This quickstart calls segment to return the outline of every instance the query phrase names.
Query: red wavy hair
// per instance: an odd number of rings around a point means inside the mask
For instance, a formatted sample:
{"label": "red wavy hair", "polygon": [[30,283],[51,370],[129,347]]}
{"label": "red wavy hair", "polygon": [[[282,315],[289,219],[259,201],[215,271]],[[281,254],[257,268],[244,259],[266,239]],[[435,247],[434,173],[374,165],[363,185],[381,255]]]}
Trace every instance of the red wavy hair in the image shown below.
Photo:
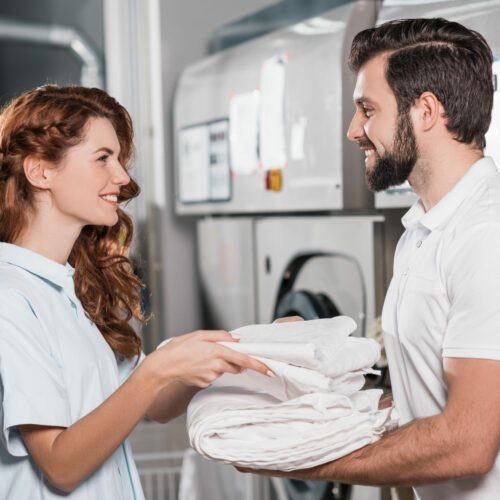
{"label": "red wavy hair", "polygon": [[[69,149],[82,141],[85,135],[85,126],[91,118],[104,117],[112,123],[121,147],[119,161],[128,170],[133,157],[133,131],[131,119],[124,107],[102,90],[75,86],[65,87],[47,85],[25,93],[13,101],[5,108],[0,117],[0,241],[13,243],[26,226],[28,214],[33,210],[35,188],[25,177],[23,165],[25,158],[30,155],[58,164]],[[127,254],[133,235],[132,219],[122,210],[118,208],[118,222],[113,226],[85,226],[77,239],[69,257],[69,262],[75,269],[74,279],[76,293],[89,317],[96,325],[114,352],[125,358],[131,358],[140,354],[141,340],[129,323],[133,317],[144,323],[145,318],[140,306],[140,292],[144,285],[134,272]],[[121,188],[119,202],[127,201],[137,196],[140,190],[136,182],[131,179],[129,183]]]}

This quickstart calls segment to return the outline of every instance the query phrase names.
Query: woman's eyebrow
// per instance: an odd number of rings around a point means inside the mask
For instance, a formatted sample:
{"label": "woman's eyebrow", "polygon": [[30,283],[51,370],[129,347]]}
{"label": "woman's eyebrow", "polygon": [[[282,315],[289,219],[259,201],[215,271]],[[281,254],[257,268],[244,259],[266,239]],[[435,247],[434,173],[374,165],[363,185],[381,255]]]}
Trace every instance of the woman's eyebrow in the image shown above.
{"label": "woman's eyebrow", "polygon": [[93,154],[97,153],[102,151],[107,153],[107,154],[111,155],[115,152],[109,148],[105,147],[101,147],[93,152]]}

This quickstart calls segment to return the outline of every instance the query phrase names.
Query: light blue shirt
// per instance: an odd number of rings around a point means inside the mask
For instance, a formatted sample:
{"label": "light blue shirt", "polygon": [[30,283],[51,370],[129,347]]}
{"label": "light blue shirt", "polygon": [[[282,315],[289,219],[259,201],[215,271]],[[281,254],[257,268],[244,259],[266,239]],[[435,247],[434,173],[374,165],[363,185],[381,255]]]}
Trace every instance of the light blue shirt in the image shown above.
{"label": "light blue shirt", "polygon": [[118,359],[98,329],[87,317],[75,293],[73,279],[74,269],[68,264],[64,266],[26,249],[6,243],[0,243],[0,399],[2,403],[0,409],[0,499],[19,499],[41,500],[60,498],[79,500],[111,499],[140,500],[144,498],[128,439],[123,443],[107,461],[69,495],[55,489],[44,478],[40,470],[29,454],[16,426],[24,424],[68,427],[96,408],[120,386],[134,370],[134,360]]}

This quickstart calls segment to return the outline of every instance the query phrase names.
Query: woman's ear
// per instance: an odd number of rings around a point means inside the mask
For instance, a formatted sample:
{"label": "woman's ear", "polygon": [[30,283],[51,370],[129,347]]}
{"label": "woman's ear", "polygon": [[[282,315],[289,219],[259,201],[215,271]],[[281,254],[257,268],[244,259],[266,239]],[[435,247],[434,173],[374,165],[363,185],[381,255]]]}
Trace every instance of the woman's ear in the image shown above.
{"label": "woman's ear", "polygon": [[48,189],[50,182],[50,175],[51,174],[47,175],[48,168],[48,164],[43,160],[34,156],[30,155],[24,159],[23,166],[26,178],[32,185],[38,188],[43,189]]}

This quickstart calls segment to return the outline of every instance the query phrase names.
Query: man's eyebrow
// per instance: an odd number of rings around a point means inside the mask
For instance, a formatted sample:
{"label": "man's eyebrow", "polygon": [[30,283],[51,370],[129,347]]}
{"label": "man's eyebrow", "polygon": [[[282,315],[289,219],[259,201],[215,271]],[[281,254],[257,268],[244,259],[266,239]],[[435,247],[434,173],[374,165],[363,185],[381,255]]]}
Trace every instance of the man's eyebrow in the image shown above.
{"label": "man's eyebrow", "polygon": [[365,104],[375,104],[369,98],[362,96],[357,98],[356,98],[354,102],[356,104],[361,106]]}

